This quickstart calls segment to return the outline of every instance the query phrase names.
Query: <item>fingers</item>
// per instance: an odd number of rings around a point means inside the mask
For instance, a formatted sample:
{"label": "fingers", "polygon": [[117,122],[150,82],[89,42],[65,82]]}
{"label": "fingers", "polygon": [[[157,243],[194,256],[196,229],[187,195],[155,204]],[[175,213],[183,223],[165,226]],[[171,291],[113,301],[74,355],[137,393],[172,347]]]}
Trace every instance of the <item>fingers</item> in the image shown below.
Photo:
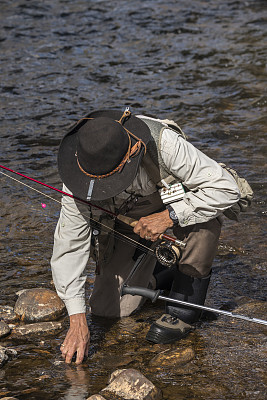
{"label": "fingers", "polygon": [[[81,364],[83,361],[84,357],[86,354],[86,347],[84,348],[79,347],[77,350],[76,360],[76,364]],[[87,354],[88,356],[88,351]]]}
{"label": "fingers", "polygon": [[65,355],[65,362],[68,364],[70,364],[74,355],[76,350],[75,347],[68,347],[66,352]]}
{"label": "fingers", "polygon": [[137,222],[139,223],[135,226],[134,231],[136,233],[142,238],[147,239],[145,240],[155,241],[158,239],[159,235],[158,231],[157,230],[153,225],[149,224],[149,223],[148,219],[144,218],[142,218]]}
{"label": "fingers", "polygon": [[62,356],[67,364],[71,363],[74,356],[76,352],[76,364],[81,364],[84,358],[84,356],[88,356],[89,344],[90,335],[87,326],[83,333],[79,328],[78,330],[70,328],[66,337],[63,343],[60,348]]}
{"label": "fingers", "polygon": [[89,347],[89,343],[87,342],[82,345],[77,349],[76,362],[77,365],[82,363],[84,359],[84,357],[88,357]]}
{"label": "fingers", "polygon": [[71,362],[72,358],[76,351],[74,346],[70,346],[66,340],[65,341],[61,346],[60,351],[61,349],[62,356],[65,360],[65,362],[69,364]]}
{"label": "fingers", "polygon": [[76,364],[80,364],[83,362],[84,356],[88,356],[88,351],[89,345],[81,344],[79,346],[71,345],[61,345],[61,350],[62,356],[65,360],[66,363],[69,364],[72,362],[73,357],[75,354],[76,352]]}
{"label": "fingers", "polygon": [[134,228],[134,232],[143,238],[147,240],[156,241],[162,233],[166,232],[166,229],[172,227],[173,223],[169,217],[169,213],[168,210],[164,210],[163,212],[152,214],[146,217],[140,218],[138,222]]}

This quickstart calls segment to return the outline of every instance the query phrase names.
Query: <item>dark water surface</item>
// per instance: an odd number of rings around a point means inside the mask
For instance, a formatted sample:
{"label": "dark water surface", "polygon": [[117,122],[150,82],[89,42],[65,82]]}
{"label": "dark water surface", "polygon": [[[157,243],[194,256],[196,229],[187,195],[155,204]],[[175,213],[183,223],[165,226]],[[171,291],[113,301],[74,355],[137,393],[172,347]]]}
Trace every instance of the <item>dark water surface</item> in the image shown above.
{"label": "dark water surface", "polygon": [[[239,224],[226,222],[221,239],[219,253],[216,259],[207,304],[218,307],[240,295],[261,300],[266,300],[266,219],[267,215],[266,196],[267,181],[266,172],[266,104],[266,4],[265,0],[177,1],[78,0],[10,1],[0,0],[0,63],[1,68],[0,155],[1,164],[57,187],[61,187],[56,165],[57,150],[61,138],[69,125],[91,110],[102,108],[123,108],[129,105],[134,113],[149,113],[176,120],[195,145],[218,161],[226,162],[247,177],[255,192],[255,201],[250,211],[243,216]],[[49,262],[52,249],[53,233],[59,212],[59,204],[0,174],[0,225],[1,231],[0,254],[0,305],[14,305],[17,290],[38,286],[50,287],[51,277]],[[14,345],[19,355],[17,359],[10,362],[0,371],[0,394],[16,395],[20,399],[84,399],[103,388],[115,364],[106,358],[94,359],[93,354],[101,350],[101,341],[107,328],[103,323],[87,318],[93,327],[92,336],[91,359],[78,370],[60,363],[59,344],[65,335],[39,342]],[[240,360],[240,374],[230,368],[220,370],[222,361],[214,361],[210,366],[220,372],[221,392],[193,395],[192,386],[204,387],[212,377],[203,362],[203,372],[184,376],[167,373],[150,373],[148,377],[161,388],[166,399],[264,399],[262,379],[255,371],[262,367],[262,361],[252,352],[246,358],[246,369],[242,365],[242,354]],[[113,328],[114,338],[121,334],[123,323],[118,322]],[[58,195],[32,184],[36,188],[58,199]],[[146,373],[145,362],[133,365]],[[148,314],[152,321],[155,311],[152,307]],[[145,340],[134,349],[135,353],[145,344]],[[120,358],[121,350],[119,345],[116,356]],[[240,335],[250,335],[247,331],[240,331]],[[128,340],[130,350],[132,345],[131,335]],[[93,273],[89,267],[89,276],[93,277]],[[202,333],[204,342],[209,339]],[[197,360],[201,365],[201,353]]]}

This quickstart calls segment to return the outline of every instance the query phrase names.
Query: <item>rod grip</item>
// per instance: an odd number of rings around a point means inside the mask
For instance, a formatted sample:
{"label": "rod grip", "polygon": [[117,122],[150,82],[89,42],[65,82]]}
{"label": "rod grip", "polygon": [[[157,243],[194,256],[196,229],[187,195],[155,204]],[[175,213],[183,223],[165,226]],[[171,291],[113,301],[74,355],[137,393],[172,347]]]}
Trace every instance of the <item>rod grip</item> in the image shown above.
{"label": "rod grip", "polygon": [[135,226],[138,222],[139,221],[135,220],[134,219],[124,215],[120,215],[119,213],[116,218],[121,221],[128,225],[133,226],[131,227],[135,227]]}
{"label": "rod grip", "polygon": [[127,294],[134,295],[132,296],[136,295],[148,298],[153,302],[155,302],[160,294],[160,290],[153,290],[141,287],[131,286],[133,287],[127,286],[123,286],[121,292],[121,294],[122,296]]}

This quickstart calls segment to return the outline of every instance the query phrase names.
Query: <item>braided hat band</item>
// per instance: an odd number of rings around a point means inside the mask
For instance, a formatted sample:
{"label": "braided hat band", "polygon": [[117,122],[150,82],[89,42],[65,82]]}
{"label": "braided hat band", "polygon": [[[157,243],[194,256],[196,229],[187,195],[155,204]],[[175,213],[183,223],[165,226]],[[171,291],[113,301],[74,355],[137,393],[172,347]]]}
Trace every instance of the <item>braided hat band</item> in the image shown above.
{"label": "braided hat band", "polygon": [[[85,171],[80,164],[78,157],[77,150],[75,154],[77,159],[77,163],[79,168],[82,173],[89,177],[98,179],[102,179],[110,176],[118,172],[120,173],[125,165],[125,164],[130,162],[132,157],[133,158],[139,154],[142,148],[142,144],[144,147],[144,155],[146,152],[146,144],[139,138],[123,126],[124,121],[130,117],[132,113],[128,110],[125,110],[122,115],[120,119],[115,121],[119,123],[122,127],[128,136],[129,142],[128,148],[126,153],[122,159],[118,166],[116,166],[113,170],[106,174],[98,175],[91,174]],[[132,146],[131,143],[131,137],[138,141]],[[95,118],[82,118],[79,122],[83,120],[91,120]]]}

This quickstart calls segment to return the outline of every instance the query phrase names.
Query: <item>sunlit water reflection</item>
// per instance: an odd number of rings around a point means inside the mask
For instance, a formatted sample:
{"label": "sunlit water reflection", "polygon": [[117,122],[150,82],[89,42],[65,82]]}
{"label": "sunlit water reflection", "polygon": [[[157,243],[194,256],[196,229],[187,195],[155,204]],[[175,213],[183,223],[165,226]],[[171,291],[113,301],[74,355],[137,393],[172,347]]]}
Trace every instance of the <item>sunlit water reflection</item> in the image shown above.
{"label": "sunlit water reflection", "polygon": [[[133,112],[153,114],[174,119],[180,124],[192,143],[217,160],[226,162],[248,178],[255,192],[254,205],[238,224],[226,222],[221,239],[220,249],[214,265],[212,280],[207,303],[217,308],[239,295],[264,300],[266,296],[266,109],[267,98],[264,89],[266,78],[266,30],[264,22],[265,2],[258,0],[239,1],[225,0],[218,2],[195,0],[191,1],[155,0],[136,1],[116,0],[111,3],[104,0],[89,1],[79,0],[72,2],[61,0],[40,2],[16,0],[11,2],[2,0],[0,41],[1,49],[1,143],[0,152],[1,164],[59,188],[61,185],[56,166],[56,156],[60,140],[68,125],[92,109],[130,106]],[[49,264],[52,248],[53,234],[59,211],[59,205],[38,193],[1,175],[0,222],[2,236],[0,244],[1,263],[0,278],[0,305],[14,305],[17,290],[39,286],[51,287],[51,273]],[[87,317],[93,328],[90,358],[86,364],[78,369],[60,363],[59,345],[64,336],[65,330],[56,338],[13,344],[20,356],[1,369],[0,394],[16,395],[21,399],[84,399],[91,394],[96,393],[106,385],[109,373],[114,369],[107,359],[100,361],[92,356],[101,351],[105,334],[110,328],[107,321],[93,321]],[[149,356],[140,349],[146,342],[138,343],[130,334],[126,341],[129,351],[137,354],[131,365],[138,367],[163,389],[167,400],[193,398],[192,385],[199,389],[198,399],[237,398],[261,399],[262,381],[258,374],[240,374],[229,367],[227,375],[222,367],[225,358],[213,362],[220,374],[221,394],[200,390],[212,379],[216,379],[203,352],[209,335],[215,334],[208,322],[206,328],[191,339],[198,350],[194,382],[184,384],[185,377],[170,371],[150,372],[145,361]],[[149,307],[132,320],[152,321],[161,311],[160,307]],[[253,348],[246,356],[250,371],[260,369],[262,361]],[[118,321],[112,328],[114,339],[120,336],[122,327]],[[125,343],[113,346],[111,354],[119,356]],[[58,199],[59,195],[30,183],[35,188]],[[89,266],[88,293],[92,286],[93,268]],[[240,357],[232,360],[245,370]],[[250,375],[250,392],[244,381]],[[242,335],[249,337],[249,331],[244,330]]]}

